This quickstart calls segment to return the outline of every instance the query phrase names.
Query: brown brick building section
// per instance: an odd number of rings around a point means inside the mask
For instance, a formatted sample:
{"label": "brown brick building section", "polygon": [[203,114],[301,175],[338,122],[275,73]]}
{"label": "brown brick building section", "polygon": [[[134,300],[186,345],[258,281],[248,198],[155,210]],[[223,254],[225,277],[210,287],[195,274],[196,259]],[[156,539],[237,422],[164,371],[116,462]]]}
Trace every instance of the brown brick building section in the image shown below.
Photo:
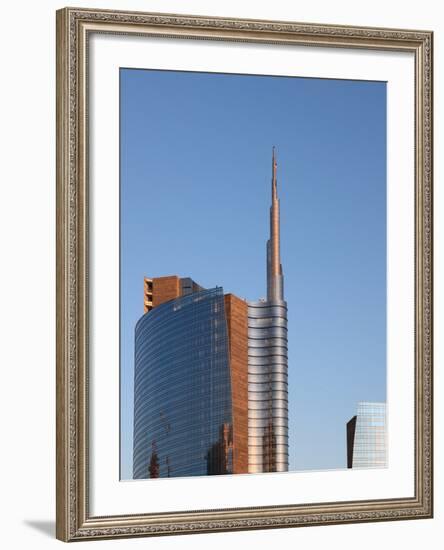
{"label": "brown brick building section", "polygon": [[181,294],[180,289],[179,277],[175,276],[167,276],[161,277],[153,278],[153,307],[156,307],[161,304],[167,301],[178,298]]}
{"label": "brown brick building section", "polygon": [[248,309],[247,302],[231,294],[225,294],[224,299],[228,329],[232,400],[233,422],[233,473],[248,473]]}
{"label": "brown brick building section", "polygon": [[145,313],[167,301],[178,298],[181,294],[180,280],[178,276],[163,276],[165,277],[147,278],[144,279],[144,313]]}

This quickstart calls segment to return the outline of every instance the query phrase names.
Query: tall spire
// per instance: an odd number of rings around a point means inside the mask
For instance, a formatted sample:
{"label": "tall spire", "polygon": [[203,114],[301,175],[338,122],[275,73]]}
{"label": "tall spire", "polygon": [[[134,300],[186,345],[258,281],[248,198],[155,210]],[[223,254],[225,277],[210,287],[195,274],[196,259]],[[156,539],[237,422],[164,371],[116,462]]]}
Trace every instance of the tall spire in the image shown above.
{"label": "tall spire", "polygon": [[272,202],[277,199],[277,176],[276,178],[277,170],[277,163],[275,150],[275,146],[273,146],[272,151]]}
{"label": "tall spire", "polygon": [[283,300],[283,283],[282,268],[280,258],[280,223],[279,200],[277,192],[277,164],[275,148],[273,145],[272,154],[272,190],[270,214],[270,237],[267,243],[267,297],[268,301],[279,300]]}

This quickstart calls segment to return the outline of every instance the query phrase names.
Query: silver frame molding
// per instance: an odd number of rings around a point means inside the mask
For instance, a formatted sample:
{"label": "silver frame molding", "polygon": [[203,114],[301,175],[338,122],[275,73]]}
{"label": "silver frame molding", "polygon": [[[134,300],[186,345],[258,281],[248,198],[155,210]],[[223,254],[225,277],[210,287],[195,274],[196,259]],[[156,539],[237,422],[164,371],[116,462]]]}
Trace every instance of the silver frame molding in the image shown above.
{"label": "silver frame molding", "polygon": [[[229,531],[375,521],[428,518],[433,515],[432,416],[432,215],[432,32],[270,21],[66,8],[57,12],[57,326],[57,437],[56,524],[57,538],[64,541],[105,538]],[[415,371],[415,496],[411,498],[230,509],[156,513],[127,516],[91,517],[88,507],[88,317],[88,268],[87,264],[88,234],[87,83],[87,51],[88,35],[93,32],[178,37],[193,39],[292,44],[335,47],[406,51],[412,52],[415,57]]]}

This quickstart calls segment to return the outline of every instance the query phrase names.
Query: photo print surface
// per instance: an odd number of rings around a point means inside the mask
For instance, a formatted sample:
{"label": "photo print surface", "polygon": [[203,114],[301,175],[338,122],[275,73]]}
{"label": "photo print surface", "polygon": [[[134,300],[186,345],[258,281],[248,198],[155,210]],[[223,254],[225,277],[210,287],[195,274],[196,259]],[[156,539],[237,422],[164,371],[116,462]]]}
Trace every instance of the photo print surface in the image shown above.
{"label": "photo print surface", "polygon": [[386,89],[385,82],[131,69],[121,68],[120,77],[120,480],[358,468],[387,467],[386,368]]}

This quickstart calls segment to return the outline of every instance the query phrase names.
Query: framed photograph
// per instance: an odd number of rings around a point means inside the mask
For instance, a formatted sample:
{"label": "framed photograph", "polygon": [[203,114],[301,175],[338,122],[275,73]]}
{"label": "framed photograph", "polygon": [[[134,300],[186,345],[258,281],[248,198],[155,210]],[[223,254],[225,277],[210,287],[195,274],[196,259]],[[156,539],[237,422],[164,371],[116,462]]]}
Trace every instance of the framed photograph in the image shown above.
{"label": "framed photograph", "polygon": [[64,541],[423,518],[432,518],[432,32],[420,31],[67,8],[57,11],[57,537]]}

